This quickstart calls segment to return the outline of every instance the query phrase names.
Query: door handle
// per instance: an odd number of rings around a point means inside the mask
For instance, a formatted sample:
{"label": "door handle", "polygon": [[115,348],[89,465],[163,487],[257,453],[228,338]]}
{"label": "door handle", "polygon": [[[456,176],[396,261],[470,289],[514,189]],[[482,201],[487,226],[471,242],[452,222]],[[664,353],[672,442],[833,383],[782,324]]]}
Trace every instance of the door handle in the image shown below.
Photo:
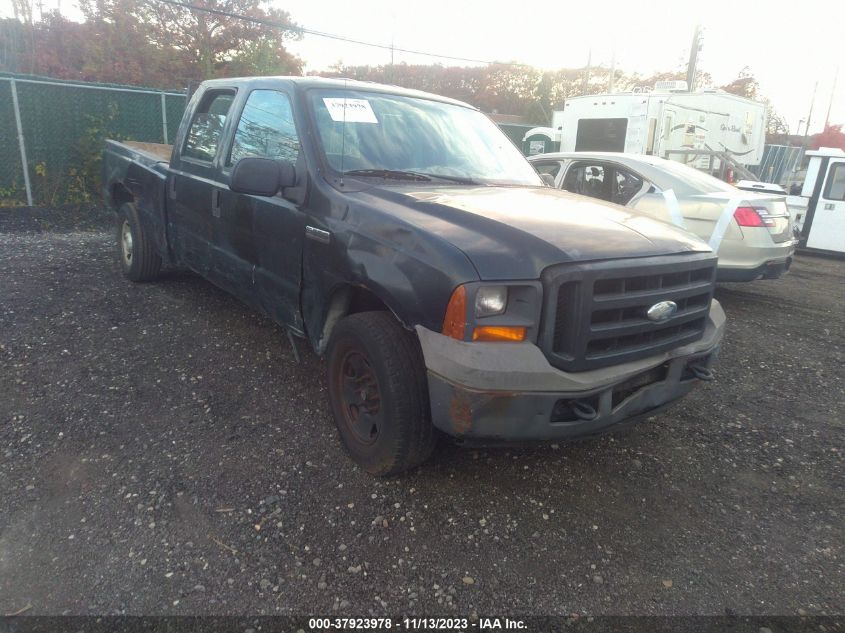
{"label": "door handle", "polygon": [[220,200],[220,189],[212,189],[212,215],[217,218],[221,217]]}
{"label": "door handle", "polygon": [[824,209],[827,210],[834,210],[835,206],[834,203],[827,203],[824,205]]}

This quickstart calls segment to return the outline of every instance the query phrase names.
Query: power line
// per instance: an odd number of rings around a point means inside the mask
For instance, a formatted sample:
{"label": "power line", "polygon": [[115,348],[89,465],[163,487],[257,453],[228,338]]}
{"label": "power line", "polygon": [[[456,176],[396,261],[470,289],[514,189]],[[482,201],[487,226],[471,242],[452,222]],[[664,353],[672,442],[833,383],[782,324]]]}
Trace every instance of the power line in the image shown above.
{"label": "power line", "polygon": [[242,14],[180,2],[176,0],[147,0],[151,2],[159,2],[187,9],[229,17],[290,31],[366,46],[387,50],[450,60],[484,64],[493,64],[517,67],[525,66],[525,64],[492,61],[446,55],[411,49],[407,49],[398,47],[355,39],[339,35],[315,30]]}

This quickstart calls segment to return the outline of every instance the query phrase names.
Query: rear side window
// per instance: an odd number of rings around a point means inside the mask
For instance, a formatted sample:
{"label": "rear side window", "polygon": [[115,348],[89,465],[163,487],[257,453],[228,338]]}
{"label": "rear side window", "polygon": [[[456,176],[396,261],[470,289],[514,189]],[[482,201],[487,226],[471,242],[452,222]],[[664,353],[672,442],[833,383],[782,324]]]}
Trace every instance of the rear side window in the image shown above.
{"label": "rear side window", "polygon": [[628,204],[635,195],[643,188],[644,182],[639,176],[622,170],[617,168],[615,171],[615,185],[612,194],[612,201],[623,206]]}
{"label": "rear side window", "polygon": [[259,157],[296,162],[299,151],[299,141],[294,122],[291,104],[286,94],[272,90],[255,90],[249,95],[235,133],[231,153],[226,165],[231,165],[245,157]]}
{"label": "rear side window", "polygon": [[836,200],[841,201],[845,200],[845,163],[837,163],[831,168],[824,194],[824,198],[830,200]]}
{"label": "rear side window", "polygon": [[199,105],[191,122],[181,156],[207,162],[212,162],[216,154],[225,121],[234,98],[234,92],[230,91],[223,92],[215,91],[205,95]]}
{"label": "rear side window", "polygon": [[543,174],[547,174],[553,177],[556,177],[560,170],[561,166],[560,162],[544,162],[542,163],[534,163],[534,166],[538,173]]}

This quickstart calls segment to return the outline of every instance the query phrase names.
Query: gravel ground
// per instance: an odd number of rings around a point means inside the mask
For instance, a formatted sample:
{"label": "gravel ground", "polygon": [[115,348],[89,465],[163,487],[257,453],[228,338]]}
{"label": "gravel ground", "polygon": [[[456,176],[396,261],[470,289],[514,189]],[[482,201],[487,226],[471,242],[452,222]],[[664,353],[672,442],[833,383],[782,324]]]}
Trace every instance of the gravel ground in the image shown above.
{"label": "gravel ground", "polygon": [[845,313],[845,262],[801,256],[784,280],[720,286],[717,294],[730,319],[716,382],[703,385],[674,409],[644,422],[628,435],[529,450],[469,450],[443,444],[429,464],[406,476],[380,482],[358,471],[343,454],[327,410],[322,361],[302,345],[299,365],[282,331],[195,275],[173,272],[156,284],[132,285],[119,275],[111,235],[7,220],[0,225],[0,579],[0,613],[61,614],[310,614],[314,615],[629,614],[842,614],[843,609],[843,458]]}

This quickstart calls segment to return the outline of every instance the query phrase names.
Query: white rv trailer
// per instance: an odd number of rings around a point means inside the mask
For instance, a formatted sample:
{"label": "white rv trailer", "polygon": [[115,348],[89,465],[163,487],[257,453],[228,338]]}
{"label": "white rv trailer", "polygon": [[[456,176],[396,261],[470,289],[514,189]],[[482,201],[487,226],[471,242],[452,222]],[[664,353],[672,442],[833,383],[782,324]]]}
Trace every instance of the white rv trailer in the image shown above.
{"label": "white rv trailer", "polygon": [[709,157],[684,152],[700,150],[728,153],[736,163],[747,166],[760,164],[763,156],[766,112],[764,104],[721,91],[686,92],[686,82],[658,82],[653,91],[636,90],[632,93],[588,95],[566,99],[563,110],[553,111],[552,128],[534,128],[524,138],[535,142],[527,145],[530,154],[532,147],[536,152],[542,149],[538,139],[544,134],[551,142],[549,146],[562,152],[583,151],[609,151],[653,155],[689,163],[693,166],[708,168]]}

